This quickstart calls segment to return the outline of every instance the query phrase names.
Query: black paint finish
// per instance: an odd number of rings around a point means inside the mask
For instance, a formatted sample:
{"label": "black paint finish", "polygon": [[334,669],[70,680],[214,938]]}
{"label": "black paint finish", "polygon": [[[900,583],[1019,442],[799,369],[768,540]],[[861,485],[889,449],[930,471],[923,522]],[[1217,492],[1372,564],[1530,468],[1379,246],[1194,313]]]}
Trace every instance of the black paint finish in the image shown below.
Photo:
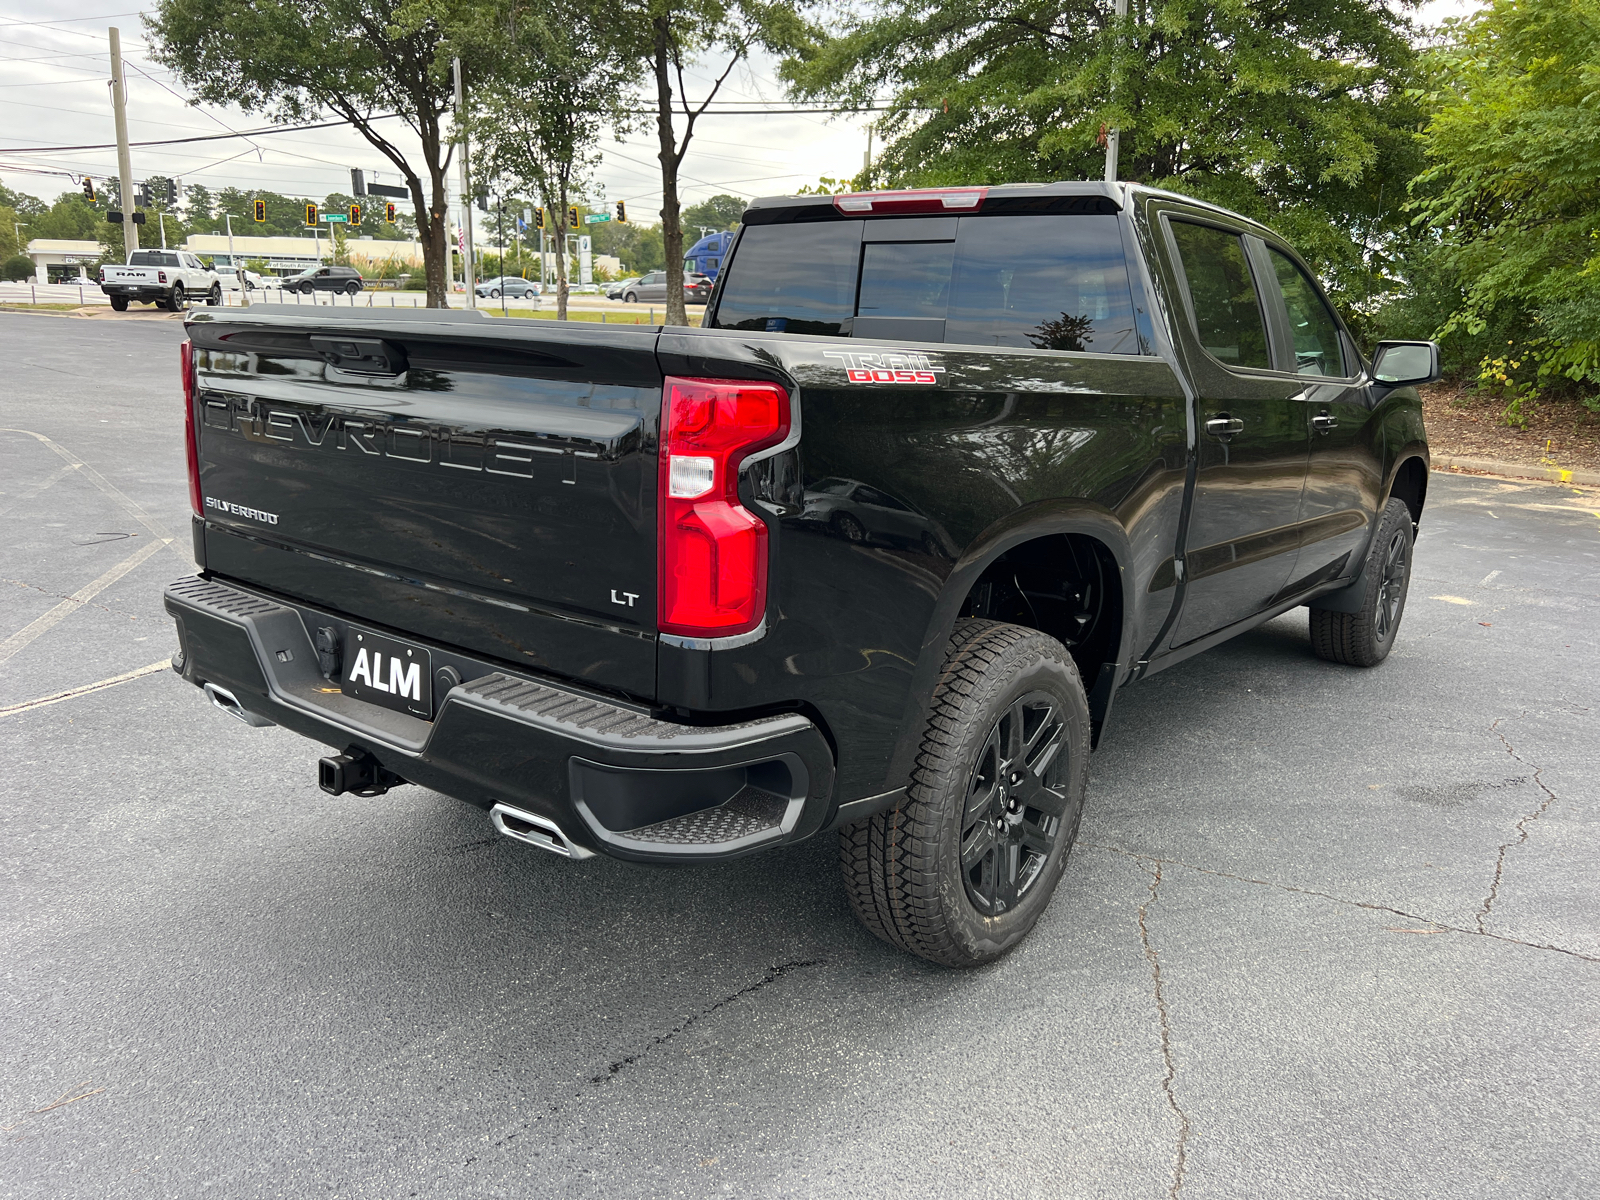
{"label": "black paint finish", "polygon": [[[985,208],[1116,217],[1129,261],[1138,353],[1103,354],[723,328],[640,330],[438,314],[256,308],[192,316],[205,407],[200,449],[206,512],[203,543],[207,571],[318,611],[636,704],[671,723],[714,726],[791,712],[812,722],[837,762],[831,800],[807,828],[826,827],[838,805],[893,794],[905,784],[949,633],[983,582],[1023,553],[1034,573],[1072,570],[1085,546],[1099,546],[1121,624],[1080,667],[1105,710],[1117,688],[1351,579],[1401,463],[1428,454],[1415,390],[1377,387],[1351,345],[1347,379],[1299,375],[1280,311],[1268,314],[1273,356],[1267,367],[1240,371],[1202,348],[1164,223],[1176,214],[1238,230],[1261,256],[1275,235],[1236,216],[1168,194],[1084,184],[992,191]],[[740,496],[769,526],[772,559],[765,635],[748,644],[698,649],[655,634],[657,428],[664,375],[775,380],[792,393],[796,442],[745,469]],[[824,200],[757,202],[748,219],[773,237],[843,218]],[[926,218],[867,218],[863,245],[927,235]],[[1231,437],[1206,433],[1205,422],[1225,413],[1245,422]],[[849,370],[906,371],[896,382],[851,381]],[[737,243],[722,280],[740,270]],[[1263,281],[1263,304],[1282,303]]]}

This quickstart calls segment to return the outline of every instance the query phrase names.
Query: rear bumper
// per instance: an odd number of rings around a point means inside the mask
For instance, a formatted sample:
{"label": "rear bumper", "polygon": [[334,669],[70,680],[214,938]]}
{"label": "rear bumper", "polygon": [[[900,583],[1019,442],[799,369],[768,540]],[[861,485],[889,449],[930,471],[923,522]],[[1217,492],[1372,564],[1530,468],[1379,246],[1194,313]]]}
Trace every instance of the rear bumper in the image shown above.
{"label": "rear bumper", "polygon": [[224,693],[245,711],[342,751],[364,752],[404,779],[490,810],[504,805],[550,821],[576,846],[635,861],[716,860],[808,837],[823,827],[832,807],[834,768],[827,740],[807,717],[787,714],[727,725],[690,725],[657,719],[645,709],[518,673],[433,645],[434,667],[452,666],[464,680],[436,699],[434,720],[426,721],[346,697],[320,673],[311,630],[331,625],[342,638],[345,622],[337,616],[203,577],[190,577],[168,586],[163,603],[178,625],[180,650],[173,667],[186,681]]}
{"label": "rear bumper", "polygon": [[105,283],[100,285],[103,293],[109,296],[120,296],[136,300],[146,300],[166,297],[171,290],[170,286]]}

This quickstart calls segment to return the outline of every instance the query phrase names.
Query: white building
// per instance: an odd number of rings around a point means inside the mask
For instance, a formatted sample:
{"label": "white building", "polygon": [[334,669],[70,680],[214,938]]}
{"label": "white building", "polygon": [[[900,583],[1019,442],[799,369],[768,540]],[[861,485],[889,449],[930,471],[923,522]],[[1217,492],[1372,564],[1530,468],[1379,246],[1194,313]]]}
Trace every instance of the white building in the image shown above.
{"label": "white building", "polygon": [[41,284],[60,282],[93,282],[102,254],[98,241],[73,239],[32,239],[22,252],[33,261],[35,269],[34,281]]}

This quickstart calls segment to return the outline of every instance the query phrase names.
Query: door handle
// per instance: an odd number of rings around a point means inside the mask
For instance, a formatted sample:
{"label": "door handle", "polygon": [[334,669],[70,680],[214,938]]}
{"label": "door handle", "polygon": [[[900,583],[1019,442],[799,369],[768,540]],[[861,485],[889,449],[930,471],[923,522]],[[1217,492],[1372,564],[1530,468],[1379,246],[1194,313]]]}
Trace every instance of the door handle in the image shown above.
{"label": "door handle", "polygon": [[1207,420],[1205,424],[1206,432],[1218,437],[1225,438],[1242,431],[1244,427],[1244,420],[1237,418],[1233,418],[1224,414]]}
{"label": "door handle", "polygon": [[1338,421],[1336,417],[1325,412],[1312,417],[1312,424],[1315,429],[1325,432],[1338,427]]}

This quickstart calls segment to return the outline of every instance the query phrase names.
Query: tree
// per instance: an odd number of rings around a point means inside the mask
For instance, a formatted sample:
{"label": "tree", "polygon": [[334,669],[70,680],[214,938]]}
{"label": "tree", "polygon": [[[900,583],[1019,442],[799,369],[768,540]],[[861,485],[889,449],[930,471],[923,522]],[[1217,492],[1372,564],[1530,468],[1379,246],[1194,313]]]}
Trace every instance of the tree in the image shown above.
{"label": "tree", "polygon": [[[429,307],[445,307],[449,265],[447,172],[453,152],[443,120],[453,105],[449,39],[475,21],[475,0],[326,0],[312,8],[289,0],[161,0],[155,17],[146,20],[154,59],[170,69],[205,103],[233,103],[283,124],[311,121],[329,111],[348,122],[399,170],[410,191],[423,250]],[[406,122],[421,144],[421,162],[414,164],[384,132],[384,119],[392,113]],[[479,64],[471,42],[459,48],[470,80]]]}
{"label": "tree", "polygon": [[696,232],[704,227],[719,231],[731,229],[739,224],[748,205],[747,201],[739,197],[727,194],[720,194],[683,210],[681,221],[686,230]]}
{"label": "tree", "polygon": [[[594,163],[593,150],[605,125],[625,125],[623,91],[638,78],[637,63],[626,54],[626,24],[615,19],[614,6],[601,0],[537,0],[531,5],[517,6],[514,0],[503,0],[477,32],[499,44],[501,56],[499,73],[473,94],[471,132],[478,149],[478,176],[532,189],[539,196],[558,247],[566,247],[569,203]],[[566,253],[557,253],[557,319],[566,320],[569,288]]]}
{"label": "tree", "polygon": [[210,222],[215,208],[215,199],[210,189],[200,184],[189,184],[185,191],[186,218],[193,225],[204,225]]}
{"label": "tree", "polygon": [[[662,227],[666,277],[666,322],[679,326],[687,323],[683,292],[684,236],[678,184],[680,167],[691,143],[695,126],[730,75],[753,47],[760,46],[779,54],[809,52],[821,34],[799,15],[807,0],[650,0],[632,12],[633,53],[646,64],[655,84],[658,153],[663,185]],[[722,60],[723,66],[704,98],[696,104],[688,98],[684,78],[684,61],[700,54]],[[680,114],[683,120],[681,139],[676,124]]]}
{"label": "tree", "polygon": [[27,235],[21,233],[21,217],[16,209],[0,202],[0,262],[18,254],[26,244]]}
{"label": "tree", "polygon": [[1429,165],[1414,184],[1420,218],[1437,238],[1440,256],[1459,285],[1458,303],[1440,328],[1444,337],[1479,337],[1493,330],[1494,355],[1484,354],[1484,382],[1502,385],[1516,413],[1536,386],[1566,380],[1600,383],[1600,91],[1600,0],[1494,0],[1485,10],[1451,27],[1447,42],[1429,56],[1437,108],[1423,135]]}
{"label": "tree", "polygon": [[624,264],[624,274],[641,275],[650,271],[665,268],[665,255],[661,227],[655,224],[641,224],[631,221],[625,224],[613,222],[596,225],[592,228],[593,248],[596,253],[614,255]]}
{"label": "tree", "polygon": [[883,0],[834,38],[790,57],[782,69],[797,96],[825,96],[864,104],[888,90],[894,98],[876,127],[885,144],[868,187],[1103,178],[1105,129],[1121,129],[1120,177],[1208,199],[1274,225],[1315,262],[1347,300],[1361,294],[1368,273],[1364,247],[1380,229],[1404,229],[1404,184],[1421,164],[1413,133],[1422,118],[1416,100],[1405,93],[1416,69],[1409,22],[1381,0],[1241,0],[1211,5],[1188,0],[1144,0],[1119,22],[1109,0]]}
{"label": "tree", "polygon": [[0,262],[0,279],[9,282],[23,281],[32,278],[35,273],[35,265],[31,259],[21,254],[15,254]]}

